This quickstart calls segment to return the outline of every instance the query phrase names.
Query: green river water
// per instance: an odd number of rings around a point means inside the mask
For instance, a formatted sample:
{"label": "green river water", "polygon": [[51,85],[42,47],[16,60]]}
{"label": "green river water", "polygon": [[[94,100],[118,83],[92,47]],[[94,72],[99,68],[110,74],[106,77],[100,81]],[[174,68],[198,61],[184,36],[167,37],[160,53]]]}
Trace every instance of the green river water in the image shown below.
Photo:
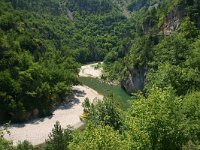
{"label": "green river water", "polygon": [[113,94],[117,96],[122,99],[122,100],[126,102],[127,101],[132,97],[124,91],[119,85],[110,85],[98,79],[89,77],[80,77],[79,80],[81,83],[93,89],[99,93],[105,96],[106,96],[112,93]]}

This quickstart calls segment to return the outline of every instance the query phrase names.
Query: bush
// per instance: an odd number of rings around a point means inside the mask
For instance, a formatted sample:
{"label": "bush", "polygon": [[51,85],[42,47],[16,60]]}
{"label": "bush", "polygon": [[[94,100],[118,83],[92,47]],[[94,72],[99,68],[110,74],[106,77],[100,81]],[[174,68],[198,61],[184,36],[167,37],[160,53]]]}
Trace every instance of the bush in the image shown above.
{"label": "bush", "polygon": [[68,129],[63,129],[58,121],[57,121],[53,128],[51,133],[49,134],[49,138],[46,142],[46,144],[47,144],[45,149],[48,150],[68,150],[68,147],[69,143],[72,139],[72,128],[70,127],[66,128]]}

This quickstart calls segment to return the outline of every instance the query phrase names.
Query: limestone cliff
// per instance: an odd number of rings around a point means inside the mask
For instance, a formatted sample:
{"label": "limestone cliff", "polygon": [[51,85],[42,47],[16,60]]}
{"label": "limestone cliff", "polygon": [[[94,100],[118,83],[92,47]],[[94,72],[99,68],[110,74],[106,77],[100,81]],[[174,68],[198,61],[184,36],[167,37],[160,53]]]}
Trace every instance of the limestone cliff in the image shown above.
{"label": "limestone cliff", "polygon": [[141,68],[139,69],[135,69],[129,70],[129,75],[126,79],[122,79],[120,82],[120,83],[122,87],[123,88],[130,94],[139,90],[142,90],[144,87],[145,78],[146,74],[146,69]]}
{"label": "limestone cliff", "polygon": [[168,35],[177,30],[181,22],[181,21],[184,17],[184,10],[182,6],[178,6],[176,7],[165,17],[164,22],[161,28],[162,28],[163,33],[164,35]]}
{"label": "limestone cliff", "polygon": [[[141,68],[137,69],[128,69],[128,73],[129,75],[124,78],[120,81],[122,87],[130,94],[139,90],[143,90],[145,82],[145,78],[147,71],[146,67]],[[160,31],[164,34],[162,35],[167,36],[171,34],[172,33],[177,31],[181,22],[184,18],[184,10],[182,6],[181,5],[177,5],[179,6],[174,7],[166,16],[163,21],[163,26],[162,24]],[[148,31],[153,26],[149,26],[149,24],[146,24],[145,27],[144,31]],[[149,23],[148,21],[147,23]]]}

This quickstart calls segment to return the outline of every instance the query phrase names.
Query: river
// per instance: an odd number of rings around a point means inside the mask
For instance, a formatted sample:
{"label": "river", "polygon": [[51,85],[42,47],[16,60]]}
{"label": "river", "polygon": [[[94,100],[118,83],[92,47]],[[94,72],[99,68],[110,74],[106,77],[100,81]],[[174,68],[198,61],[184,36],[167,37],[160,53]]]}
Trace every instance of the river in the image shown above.
{"label": "river", "polygon": [[103,82],[99,79],[98,78],[86,77],[79,77],[79,81],[83,84],[95,90],[96,91],[100,94],[105,95],[103,96],[108,96],[109,94],[113,94],[121,99],[125,102],[126,102],[132,97],[124,91],[119,85],[110,85],[107,83]]}

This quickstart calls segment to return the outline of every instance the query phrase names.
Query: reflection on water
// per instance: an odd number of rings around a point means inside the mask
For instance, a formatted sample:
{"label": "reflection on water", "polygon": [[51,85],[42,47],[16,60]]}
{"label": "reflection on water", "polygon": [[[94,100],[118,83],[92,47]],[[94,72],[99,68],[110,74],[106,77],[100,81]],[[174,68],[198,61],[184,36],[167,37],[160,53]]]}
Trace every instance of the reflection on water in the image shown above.
{"label": "reflection on water", "polygon": [[110,85],[99,80],[99,79],[88,77],[80,77],[79,80],[80,82],[89,87],[95,90],[99,93],[105,96],[106,96],[112,93],[113,94],[119,97],[124,101],[125,101],[129,100],[131,96],[124,91],[119,85]]}

